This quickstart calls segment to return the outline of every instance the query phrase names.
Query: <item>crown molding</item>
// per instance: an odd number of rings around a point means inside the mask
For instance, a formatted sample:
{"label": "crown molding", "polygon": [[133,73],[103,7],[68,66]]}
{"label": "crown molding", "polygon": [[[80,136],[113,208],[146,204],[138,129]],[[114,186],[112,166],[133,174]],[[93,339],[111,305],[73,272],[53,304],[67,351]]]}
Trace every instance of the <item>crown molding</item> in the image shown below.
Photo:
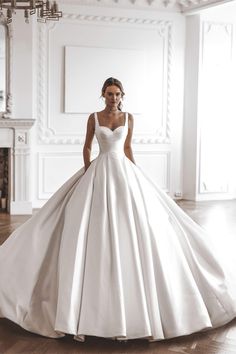
{"label": "crown molding", "polygon": [[140,9],[152,11],[153,10],[162,10],[173,12],[188,14],[195,11],[222,4],[233,1],[231,0],[58,0],[57,2],[62,5],[70,6],[79,5],[98,7],[105,7],[121,9],[127,9],[140,10]]}
{"label": "crown molding", "polygon": [[109,7],[109,8],[139,10],[137,9],[146,10],[162,10],[170,11],[168,10],[179,12],[181,10],[176,0],[67,0],[59,0],[58,3],[62,5],[73,6],[78,5],[96,7]]}
{"label": "crown molding", "polygon": [[0,128],[19,128],[30,129],[33,125],[35,121],[34,119],[9,119],[3,118],[5,119],[0,119]]}
{"label": "crown molding", "polygon": [[4,112],[0,112],[0,118],[2,119],[6,119],[11,118],[12,114],[12,83],[13,61],[13,35],[12,24],[7,24],[7,22],[6,17],[2,14],[4,13],[0,13],[0,23],[5,29],[5,40],[6,44],[5,53],[5,58],[6,80],[6,86],[5,91],[6,107]]}

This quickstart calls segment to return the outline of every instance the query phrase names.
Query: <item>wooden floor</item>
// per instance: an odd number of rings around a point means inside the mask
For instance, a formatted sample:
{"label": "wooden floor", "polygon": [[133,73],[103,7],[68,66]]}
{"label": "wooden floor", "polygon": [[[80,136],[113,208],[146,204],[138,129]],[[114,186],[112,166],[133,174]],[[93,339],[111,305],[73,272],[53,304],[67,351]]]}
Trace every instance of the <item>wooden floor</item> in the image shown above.
{"label": "wooden floor", "polygon": [[[100,338],[92,336],[87,336],[84,343],[75,341],[72,336],[67,335],[60,339],[49,339],[28,332],[24,330],[17,325],[5,319],[0,319],[0,354],[73,354],[78,353],[85,354],[89,353],[100,354],[111,353],[128,354],[130,353],[135,354],[139,353],[146,354],[169,354],[173,353],[192,354],[236,354],[236,320],[220,328],[187,336],[164,341],[149,343],[144,340],[130,340],[125,343],[121,343],[107,339]],[[179,201],[178,203],[194,220],[211,232],[216,230],[236,236],[236,200],[232,201],[200,202]],[[6,214],[0,214],[0,244],[8,237],[10,233],[28,218],[27,216],[10,216]]]}

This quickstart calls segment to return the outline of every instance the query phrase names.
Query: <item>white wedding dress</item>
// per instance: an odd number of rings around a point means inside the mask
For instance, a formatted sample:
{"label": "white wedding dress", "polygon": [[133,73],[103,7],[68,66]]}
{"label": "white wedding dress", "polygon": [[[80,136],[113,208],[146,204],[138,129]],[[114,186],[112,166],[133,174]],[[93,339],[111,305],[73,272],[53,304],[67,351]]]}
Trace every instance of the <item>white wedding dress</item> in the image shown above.
{"label": "white wedding dress", "polygon": [[112,130],[99,124],[95,113],[95,132],[101,151],[84,174],[84,166],[64,184],[35,215],[13,232],[0,248],[0,317],[8,318],[29,331],[50,337],[60,337],[66,334],[73,334],[75,339],[82,341],[89,335],[118,339],[145,338],[152,341],[183,335],[221,325],[236,317],[236,288],[227,286],[227,278],[213,251],[212,246],[208,241],[206,232],[181,210],[171,198],[150,180],[140,168],[129,160],[124,153],[124,143],[128,129],[128,120],[126,115],[125,125]]}

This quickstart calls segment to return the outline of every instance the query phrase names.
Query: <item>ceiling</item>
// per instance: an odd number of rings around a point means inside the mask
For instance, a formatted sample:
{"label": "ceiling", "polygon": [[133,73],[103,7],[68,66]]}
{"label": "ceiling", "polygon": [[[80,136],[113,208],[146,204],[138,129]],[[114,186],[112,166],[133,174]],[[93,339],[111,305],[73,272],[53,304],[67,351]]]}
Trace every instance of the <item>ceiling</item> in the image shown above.
{"label": "ceiling", "polygon": [[65,5],[81,5],[100,6],[104,6],[120,8],[142,9],[153,10],[158,10],[174,12],[178,12],[188,14],[196,11],[202,9],[226,3],[227,2],[234,2],[234,0],[58,0],[57,2]]}

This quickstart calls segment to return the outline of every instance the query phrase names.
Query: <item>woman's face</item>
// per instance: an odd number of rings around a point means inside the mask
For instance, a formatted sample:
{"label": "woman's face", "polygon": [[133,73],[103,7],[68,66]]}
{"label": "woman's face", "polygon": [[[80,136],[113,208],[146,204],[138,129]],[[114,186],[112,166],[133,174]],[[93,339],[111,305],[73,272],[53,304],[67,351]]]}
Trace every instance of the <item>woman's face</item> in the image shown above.
{"label": "woman's face", "polygon": [[103,95],[103,96],[105,99],[105,103],[109,108],[113,109],[117,108],[119,103],[120,103],[122,96],[121,90],[117,86],[113,85],[107,87]]}

